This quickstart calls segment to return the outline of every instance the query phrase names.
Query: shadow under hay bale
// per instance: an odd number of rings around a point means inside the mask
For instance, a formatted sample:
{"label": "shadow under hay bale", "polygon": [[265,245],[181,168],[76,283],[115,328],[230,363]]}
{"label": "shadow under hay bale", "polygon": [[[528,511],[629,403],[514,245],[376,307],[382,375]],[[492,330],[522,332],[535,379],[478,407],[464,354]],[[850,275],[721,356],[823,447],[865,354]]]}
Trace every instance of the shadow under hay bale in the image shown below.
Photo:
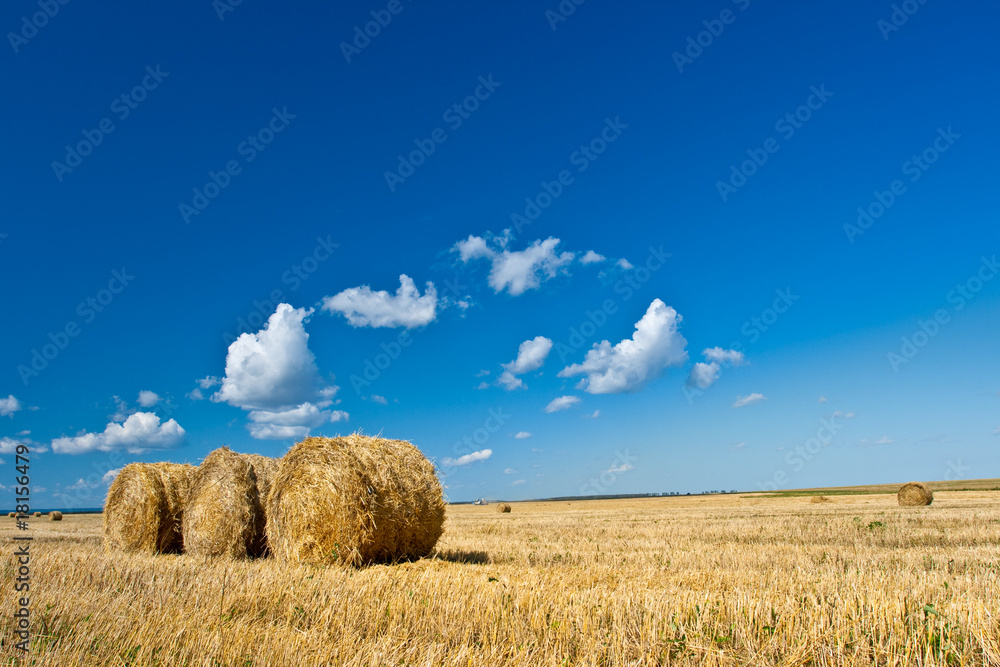
{"label": "shadow under hay bale", "polygon": [[61,521],[63,518],[63,514],[59,511],[53,511],[49,513],[49,519],[52,521]]}
{"label": "shadow under hay bale", "polygon": [[149,553],[177,553],[183,549],[182,526],[184,506],[188,490],[190,476],[196,468],[192,465],[165,463],[130,463],[123,468],[109,488],[103,514],[104,547]]}
{"label": "shadow under hay bale", "polygon": [[511,513],[511,506],[506,503],[498,503],[495,510],[499,513]]}
{"label": "shadow under hay bale", "polygon": [[192,474],[182,524],[184,552],[194,556],[242,558],[262,556],[267,552],[264,503],[277,467],[277,461],[262,456],[239,454],[225,446],[210,453]]}
{"label": "shadow under hay bale", "polygon": [[933,500],[933,493],[931,489],[923,483],[917,482],[909,482],[901,487],[897,495],[898,504],[901,506],[928,506],[932,504]]}
{"label": "shadow under hay bale", "polygon": [[414,446],[408,442],[356,434],[344,437],[328,438],[310,437],[297,444],[285,455],[268,500],[267,535],[272,553],[279,559],[292,562],[359,565],[417,559],[430,554],[442,532],[445,510],[442,489],[432,463]]}

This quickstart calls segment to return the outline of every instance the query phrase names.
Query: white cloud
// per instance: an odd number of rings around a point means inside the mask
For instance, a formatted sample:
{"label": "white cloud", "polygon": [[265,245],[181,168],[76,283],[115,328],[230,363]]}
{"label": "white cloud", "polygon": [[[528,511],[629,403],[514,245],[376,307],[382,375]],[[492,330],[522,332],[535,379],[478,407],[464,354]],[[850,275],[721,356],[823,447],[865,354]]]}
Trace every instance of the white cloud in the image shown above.
{"label": "white cloud", "polygon": [[0,398],[0,416],[11,416],[16,412],[22,409],[22,406],[18,399],[12,395],[10,395],[6,398]]}
{"label": "white cloud", "polygon": [[222,383],[221,379],[215,376],[205,376],[207,377],[197,380],[197,382],[201,389],[209,389]]}
{"label": "white cloud", "polygon": [[686,346],[687,342],[678,330],[682,317],[671,307],[666,306],[660,299],[654,299],[641,319],[635,325],[636,331],[631,339],[626,339],[613,346],[606,339],[588,351],[583,363],[569,366],[558,373],[559,378],[583,374],[587,375],[579,386],[592,395],[636,391],[660,374],[666,367],[683,365],[687,358]]}
{"label": "white cloud", "polygon": [[40,486],[36,486],[31,489],[33,493],[44,493],[48,491],[49,490],[45,487]]}
{"label": "white cloud", "polygon": [[478,390],[484,390],[489,388],[491,385],[487,382],[483,381],[475,388]]}
{"label": "white cloud", "polygon": [[887,444],[891,444],[895,441],[887,436],[884,436],[874,442],[873,444],[878,445]]}
{"label": "white cloud", "polygon": [[543,281],[551,279],[560,273],[568,273],[567,267],[576,256],[571,252],[556,253],[556,248],[561,241],[551,236],[544,241],[538,239],[522,251],[511,251],[506,248],[506,237],[492,239],[496,248],[491,247],[485,238],[471,235],[467,240],[456,243],[452,250],[458,251],[462,262],[468,262],[480,258],[488,258],[491,262],[491,270],[487,281],[496,294],[506,289],[510,295],[517,296],[530,289],[537,289]]}
{"label": "white cloud", "polygon": [[818,403],[822,404],[828,402],[828,399],[824,396],[820,396],[818,400]]}
{"label": "white cloud", "polygon": [[85,433],[77,436],[58,438],[51,443],[53,453],[78,454],[96,451],[108,452],[123,449],[131,453],[140,453],[153,449],[167,449],[175,447],[184,440],[185,430],[173,419],[161,424],[159,417],[154,413],[138,412],[131,415],[121,424],[114,422],[108,424],[102,433]]}
{"label": "white cloud", "polygon": [[498,379],[498,383],[509,391],[519,388],[526,388],[525,383],[516,376],[539,369],[544,363],[553,345],[551,340],[542,336],[537,336],[536,338],[524,341],[520,344],[517,357],[514,361],[501,365],[504,370]]}
{"label": "white cloud", "polygon": [[341,410],[334,410],[330,412],[329,422],[334,423],[341,421],[345,421],[349,419],[349,413],[345,411]]}
{"label": "white cloud", "polygon": [[562,396],[551,401],[545,408],[545,412],[550,413],[567,409],[581,402],[581,398],[574,396]]}
{"label": "white cloud", "polygon": [[585,417],[590,418],[596,419],[596,418],[600,417],[600,411],[599,409],[594,411],[595,412],[590,415],[585,415]]}
{"label": "white cloud", "polygon": [[833,418],[854,418],[857,414],[854,412],[844,412],[837,410],[832,415]]}
{"label": "white cloud", "polygon": [[491,375],[489,370],[481,370],[476,373],[474,377],[483,377]]}
{"label": "white cloud", "polygon": [[0,454],[16,454],[18,445],[24,445],[28,447],[31,454],[45,453],[49,449],[28,439],[17,439],[6,437],[0,437]]}
{"label": "white cloud", "polygon": [[141,390],[138,395],[138,402],[141,407],[151,407],[157,404],[161,400],[160,396],[153,392],[148,390]]}
{"label": "white cloud", "polygon": [[581,263],[586,265],[589,264],[602,262],[606,260],[605,256],[599,254],[592,250],[588,250],[580,260]]}
{"label": "white cloud", "polygon": [[102,477],[102,483],[109,484],[114,481],[114,480],[122,470],[123,468],[108,470]]}
{"label": "white cloud", "polygon": [[204,399],[204,395],[199,388],[196,388],[187,394],[187,397],[192,400],[199,401]]}
{"label": "white cloud", "polygon": [[387,405],[387,399],[383,396],[374,394],[369,397],[374,402],[383,405]]}
{"label": "white cloud", "polygon": [[522,479],[520,479],[511,483],[512,486],[517,486],[522,485],[526,483],[526,480]]}
{"label": "white cloud", "polygon": [[506,468],[503,472],[505,474],[516,474],[518,471],[514,469],[510,468]]}
{"label": "white cloud", "polygon": [[138,412],[137,409],[130,408],[126,401],[117,396],[113,396],[116,408],[115,412],[107,418],[112,422],[123,422],[130,416]]}
{"label": "white cloud", "polygon": [[703,354],[709,363],[698,362],[692,367],[687,381],[687,385],[701,389],[707,389],[718,379],[722,364],[730,364],[737,366],[744,364],[744,356],[741,352],[734,350],[726,350],[718,347],[704,349]]}
{"label": "white cloud", "polygon": [[732,407],[739,408],[763,401],[768,399],[760,393],[752,393],[747,396],[738,396]]}
{"label": "white cloud", "polygon": [[315,428],[326,422],[329,417],[328,413],[324,412],[313,403],[306,402],[294,408],[280,411],[250,411],[249,416],[250,420],[256,423],[265,423],[280,426],[301,426],[309,428]]}
{"label": "white cloud", "polygon": [[252,423],[247,426],[252,438],[263,440],[280,440],[289,439],[300,440],[308,436],[311,428],[303,426],[295,426],[279,425],[268,423]]}
{"label": "white cloud", "polygon": [[617,261],[617,266],[624,270],[630,270],[634,268],[634,267],[626,258],[622,258]]}
{"label": "white cloud", "polygon": [[322,309],[330,312],[344,315],[352,327],[398,327],[413,328],[426,325],[435,320],[438,305],[437,292],[432,282],[427,282],[425,293],[422,297],[413,280],[403,273],[399,276],[400,285],[394,296],[383,290],[374,291],[367,285],[347,289],[331,297],[325,297],[322,302]]}
{"label": "white cloud", "polygon": [[633,470],[634,466],[629,462],[625,462],[620,465],[608,468],[607,472],[614,474],[621,474],[625,472]]}
{"label": "white cloud", "polygon": [[442,465],[450,467],[463,466],[490,458],[493,453],[491,449],[485,449],[467,454],[455,459],[447,457],[442,460]]}
{"label": "white cloud", "polygon": [[531,437],[532,433],[524,431],[520,431],[514,435],[515,439],[525,439]]}

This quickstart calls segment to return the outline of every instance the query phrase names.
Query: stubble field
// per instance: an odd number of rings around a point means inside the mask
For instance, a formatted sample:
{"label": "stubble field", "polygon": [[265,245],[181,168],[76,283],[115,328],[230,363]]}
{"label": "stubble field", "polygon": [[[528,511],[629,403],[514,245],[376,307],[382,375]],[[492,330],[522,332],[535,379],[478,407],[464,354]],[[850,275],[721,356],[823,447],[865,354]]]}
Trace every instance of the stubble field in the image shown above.
{"label": "stubble field", "polygon": [[[33,647],[27,656],[14,649],[12,612],[17,594],[5,585],[1,656],[3,665],[898,665],[1000,665],[1000,491],[942,491],[930,507],[900,508],[891,494],[831,496],[831,503],[813,504],[808,497],[715,496],[606,501],[515,503],[511,514],[497,514],[492,506],[449,506],[445,533],[434,558],[411,563],[355,569],[283,565],[273,560],[208,562],[188,556],[137,556],[103,551],[99,515],[69,515],[60,524],[32,518],[31,600]],[[14,580],[13,547],[7,547],[2,560],[5,581]],[[13,518],[0,521],[5,544],[12,545]]]}

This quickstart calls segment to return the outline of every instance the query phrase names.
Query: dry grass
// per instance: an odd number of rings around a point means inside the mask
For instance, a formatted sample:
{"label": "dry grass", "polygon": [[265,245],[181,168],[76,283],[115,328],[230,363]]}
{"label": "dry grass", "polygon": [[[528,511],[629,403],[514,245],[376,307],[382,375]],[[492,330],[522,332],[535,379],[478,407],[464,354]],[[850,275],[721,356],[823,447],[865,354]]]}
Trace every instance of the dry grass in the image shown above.
{"label": "dry grass", "polygon": [[268,500],[267,517],[267,536],[270,547],[276,558],[295,563],[338,564],[356,565],[422,558],[432,551],[442,532],[445,512],[442,489],[432,464],[415,446],[404,441],[355,434],[336,438],[309,437],[297,444],[285,455]]}
{"label": "dry grass", "polygon": [[[34,647],[28,659],[14,660],[9,639],[0,648],[0,664],[85,665],[526,665],[783,665],[971,666],[1000,664],[1000,492],[937,492],[933,507],[899,508],[893,495],[839,497],[834,504],[812,505],[799,499],[726,496],[519,504],[504,518],[475,506],[449,506],[445,532],[432,559],[355,569],[293,565],[274,560],[204,562],[191,556],[104,553],[98,516],[67,515],[61,523],[33,522],[32,595]],[[16,592],[8,585],[0,598],[5,609],[14,609]],[[13,558],[7,549],[1,560],[5,579],[13,577]],[[0,614],[0,634],[11,637],[12,614]],[[0,527],[8,544],[15,529],[11,522]]]}

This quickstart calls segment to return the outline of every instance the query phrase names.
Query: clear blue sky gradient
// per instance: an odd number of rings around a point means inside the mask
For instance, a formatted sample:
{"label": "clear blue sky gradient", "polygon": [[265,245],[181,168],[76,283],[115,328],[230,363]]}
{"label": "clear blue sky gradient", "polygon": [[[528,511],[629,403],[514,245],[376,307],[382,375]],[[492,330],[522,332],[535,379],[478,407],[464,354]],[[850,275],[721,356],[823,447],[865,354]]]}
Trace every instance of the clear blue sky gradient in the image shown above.
{"label": "clear blue sky gradient", "polygon": [[[243,317],[262,329],[272,291],[296,308],[317,308],[304,325],[317,367],[349,419],[312,429],[324,436],[359,430],[410,440],[440,465],[451,500],[534,498],[569,494],[757,489],[1000,476],[1000,280],[990,262],[1000,253],[997,199],[999,8],[988,2],[813,2],[582,3],[556,20],[557,0],[466,5],[450,2],[242,3],[223,12],[220,4],[16,2],[0,9],[4,131],[0,172],[5,204],[0,241],[4,303],[0,399],[13,396],[22,408],[0,417],[0,438],[30,443],[34,506],[100,506],[108,487],[105,473],[133,460],[198,461],[219,445],[279,457],[294,441],[253,439],[245,409],[189,397],[199,378],[224,375],[228,343]],[[591,395],[558,373],[602,340],[626,340],[655,298],[678,311],[689,358],[631,392]],[[451,248],[471,235],[500,234],[563,169],[574,179],[510,244],[515,250],[554,236],[568,252],[596,251],[608,260],[571,269],[517,296],[490,288],[486,260],[463,264]],[[430,280],[445,303],[368,387],[350,381],[405,329],[357,327],[318,308],[322,299],[354,286],[394,292],[404,273],[423,291]],[[49,451],[54,439],[103,431],[117,410],[115,398],[184,427],[185,437],[170,449],[62,454]],[[520,376],[528,388],[508,391],[494,382],[523,342],[538,335],[557,345],[540,369]],[[706,348],[737,346],[747,363],[722,369],[716,382],[698,394],[687,388],[688,372]],[[385,175],[439,127],[446,138],[406,180],[388,185]],[[69,325],[80,330],[35,376],[17,370]],[[616,311],[577,349],[565,355],[572,333],[608,299]],[[226,184],[195,216],[180,209],[233,160]],[[112,130],[69,172],[66,148],[94,136],[103,123]],[[109,286],[116,270],[135,277],[98,312],[85,304]],[[1,452],[0,505],[13,504],[14,454]],[[343,53],[373,13],[389,21],[363,48]],[[578,151],[617,119],[619,135],[591,160]],[[317,250],[319,238],[339,244],[311,273],[294,269]],[[672,254],[645,282],[635,282],[653,247]],[[482,98],[465,119],[446,112],[478,88]],[[832,437],[812,455],[807,444],[836,412]],[[487,449],[493,454],[465,466],[441,466],[444,460]],[[245,141],[270,123],[281,130],[258,149]],[[565,411],[545,412],[550,400],[569,395],[581,401]],[[915,334],[922,345],[895,367],[891,360]],[[165,399],[149,409],[136,405],[142,389]],[[920,333],[939,309],[945,312],[932,337]],[[859,207],[882,214],[856,229]],[[757,393],[767,399],[735,409],[736,398]],[[795,297],[772,313],[779,289]]]}

